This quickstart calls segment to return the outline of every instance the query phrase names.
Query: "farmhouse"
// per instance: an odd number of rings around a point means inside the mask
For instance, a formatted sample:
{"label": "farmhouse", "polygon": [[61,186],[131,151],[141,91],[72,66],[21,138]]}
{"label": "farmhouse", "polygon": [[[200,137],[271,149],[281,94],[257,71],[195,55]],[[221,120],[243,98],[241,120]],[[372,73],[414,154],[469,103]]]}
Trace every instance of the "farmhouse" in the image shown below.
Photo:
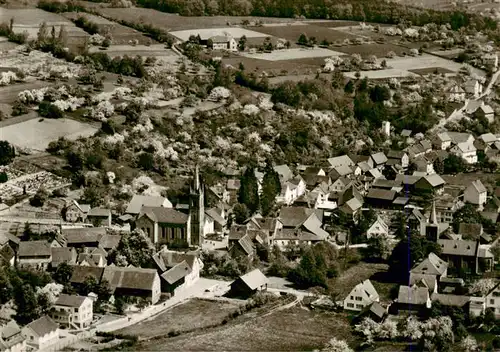
{"label": "farmhouse", "polygon": [[102,276],[102,279],[106,279],[109,282],[112,293],[116,296],[128,296],[141,297],[147,299],[151,304],[155,304],[159,300],[161,293],[160,277],[155,269],[147,269],[131,267],[113,267],[109,266],[104,268]]}
{"label": "farmhouse", "polygon": [[213,36],[208,39],[206,45],[213,50],[224,50],[237,51],[237,44],[234,38],[230,36]]}
{"label": "farmhouse", "polygon": [[50,244],[46,241],[40,240],[42,241],[24,241],[20,242],[18,253],[18,263],[20,267],[25,267],[32,268],[38,270],[46,270],[52,261],[52,253]]}
{"label": "farmhouse", "polygon": [[82,329],[87,327],[92,323],[93,315],[93,302],[89,297],[72,295],[61,294],[55,302],[50,314],[51,318],[62,326],[73,329]]}

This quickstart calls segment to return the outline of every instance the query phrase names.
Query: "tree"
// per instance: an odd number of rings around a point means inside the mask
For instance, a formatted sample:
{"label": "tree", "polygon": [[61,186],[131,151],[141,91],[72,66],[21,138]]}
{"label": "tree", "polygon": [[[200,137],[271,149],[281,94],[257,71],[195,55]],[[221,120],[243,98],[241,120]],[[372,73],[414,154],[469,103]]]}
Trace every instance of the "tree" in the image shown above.
{"label": "tree", "polygon": [[54,274],[53,275],[54,280],[58,283],[65,285],[69,283],[71,277],[73,272],[73,268],[70,265],[65,262],[62,262],[64,263],[59,264]]}
{"label": "tree", "polygon": [[60,109],[55,105],[49,102],[44,100],[39,105],[39,114],[43,117],[55,119],[58,119],[63,117],[63,113],[61,109]]}
{"label": "tree", "polygon": [[0,171],[0,183],[4,183],[8,181],[8,177],[7,173],[2,171],[1,173]]}
{"label": "tree", "polygon": [[246,169],[244,173],[240,179],[240,187],[238,193],[238,202],[246,205],[251,214],[255,213],[258,209],[259,205],[258,182],[255,173],[254,168],[249,166]]}
{"label": "tree", "polygon": [[260,203],[263,216],[268,216],[272,210],[275,204],[276,195],[277,196],[281,193],[281,184],[279,175],[274,169],[270,163],[267,163],[262,183],[262,190],[260,198]]}
{"label": "tree", "polygon": [[401,240],[404,239],[408,238],[409,234],[410,234],[408,229],[407,214],[403,211],[399,211],[394,214],[391,220],[391,230],[396,238]]}
{"label": "tree", "polygon": [[45,42],[48,36],[48,30],[47,23],[44,21],[43,21],[40,26],[37,35],[37,40],[39,44]]}
{"label": "tree", "polygon": [[460,346],[464,352],[473,352],[478,351],[478,346],[477,342],[475,338],[469,335],[468,335],[460,342]]}
{"label": "tree", "polygon": [[433,164],[434,169],[437,174],[444,174],[445,172],[444,165],[444,161],[440,158],[436,158],[436,159]]}
{"label": "tree", "polygon": [[[137,229],[129,233],[128,232],[123,234],[118,245],[115,250],[112,251],[109,256],[110,260],[117,265],[127,266],[128,265],[132,265],[138,267],[146,267],[144,268],[152,267],[152,257],[155,251],[155,247],[151,241],[143,231]],[[120,256],[126,261],[119,264],[116,259]]]}
{"label": "tree", "polygon": [[11,299],[13,298],[14,294],[14,288],[10,281],[9,275],[7,273],[3,268],[0,268],[0,305],[2,305],[6,303]]}
{"label": "tree", "polygon": [[427,240],[425,237],[422,237],[415,233],[411,233],[408,238],[402,239],[394,248],[388,260],[389,266],[389,270],[394,277],[402,282],[407,282],[408,274],[412,267],[426,257],[432,252],[438,255],[441,253],[441,247],[435,242]]}
{"label": "tree", "polygon": [[24,284],[15,291],[14,299],[17,307],[16,312],[17,310],[16,321],[21,324],[25,325],[39,317],[39,308],[36,296],[34,290],[32,286],[28,284]]}
{"label": "tree", "polygon": [[238,44],[238,50],[240,51],[244,51],[246,47],[247,39],[248,38],[244,35],[241,37],[240,38]]}
{"label": "tree", "polygon": [[453,174],[462,173],[466,171],[467,171],[467,164],[463,158],[454,154],[450,154],[445,158],[443,163],[444,173],[447,174]]}
{"label": "tree", "polygon": [[349,346],[346,341],[337,339],[338,338],[332,337],[328,342],[325,347],[320,351],[325,352],[354,352]]}
{"label": "tree", "polygon": [[382,102],[390,99],[391,97],[389,88],[385,86],[377,85],[371,89],[370,92],[370,97],[373,102]]}
{"label": "tree", "polygon": [[11,163],[15,156],[15,148],[8,142],[4,140],[0,140],[0,165],[7,165]]}
{"label": "tree", "polygon": [[387,260],[391,253],[392,247],[389,240],[387,236],[375,236],[368,239],[368,245],[366,249],[366,254],[369,258],[377,260]]}
{"label": "tree", "polygon": [[241,203],[238,203],[234,205],[233,210],[234,218],[236,223],[238,224],[242,224],[249,218],[250,214],[250,213],[246,205]]}
{"label": "tree", "polygon": [[452,226],[455,233],[458,233],[460,224],[463,223],[476,224],[480,224],[484,222],[482,215],[479,213],[474,205],[467,202],[463,207],[459,209],[454,213],[453,218]]}
{"label": "tree", "polygon": [[35,195],[30,199],[30,205],[34,206],[35,207],[42,207],[47,200],[49,195],[47,191],[46,191],[44,187],[40,187],[37,191]]}
{"label": "tree", "polygon": [[299,37],[297,43],[301,45],[307,45],[309,44],[309,40],[306,34],[305,33],[301,33]]}

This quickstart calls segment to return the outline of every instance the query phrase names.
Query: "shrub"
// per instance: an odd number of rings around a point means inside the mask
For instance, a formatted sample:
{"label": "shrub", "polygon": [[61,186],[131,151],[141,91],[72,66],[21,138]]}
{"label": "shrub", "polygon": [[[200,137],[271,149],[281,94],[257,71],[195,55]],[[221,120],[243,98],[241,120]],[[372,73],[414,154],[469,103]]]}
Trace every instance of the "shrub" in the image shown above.
{"label": "shrub", "polygon": [[4,183],[8,181],[8,177],[6,173],[4,172],[0,172],[0,183]]}
{"label": "shrub", "polygon": [[18,116],[26,114],[29,112],[28,106],[25,104],[19,101],[16,101],[13,106],[12,109],[12,116]]}
{"label": "shrub", "polygon": [[47,101],[42,101],[39,106],[39,114],[42,116],[47,118],[58,119],[63,117],[63,113],[61,109],[60,109],[55,105]]}

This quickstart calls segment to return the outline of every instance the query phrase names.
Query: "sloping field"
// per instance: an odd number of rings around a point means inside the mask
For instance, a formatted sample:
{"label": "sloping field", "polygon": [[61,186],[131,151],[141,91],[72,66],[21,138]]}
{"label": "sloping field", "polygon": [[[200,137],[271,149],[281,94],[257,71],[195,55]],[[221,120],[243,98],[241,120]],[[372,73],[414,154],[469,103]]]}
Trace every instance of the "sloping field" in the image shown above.
{"label": "sloping field", "polygon": [[273,18],[242,16],[218,16],[186,17],[165,13],[151,9],[141,8],[95,8],[98,12],[106,17],[112,18],[116,20],[124,20],[129,22],[144,23],[148,23],[168,31],[176,31],[203,28],[214,28],[226,26],[229,24],[240,25],[242,21],[247,21],[251,22],[260,21],[264,23],[274,23],[295,22],[295,19],[279,18]]}
{"label": "sloping field", "polygon": [[65,118],[55,120],[49,119],[40,120],[35,118],[24,122],[0,128],[0,138],[7,141],[12,144],[19,147],[40,151],[45,151],[49,143],[63,137],[72,140],[76,139],[81,136],[87,137],[93,135],[98,129],[90,125],[73,120]]}
{"label": "sloping field", "polygon": [[139,351],[293,351],[312,350],[322,348],[327,341],[334,336],[352,343],[355,338],[351,335],[349,322],[345,315],[325,312],[315,312],[299,307],[293,308],[276,312],[270,315],[248,320],[243,322],[236,321],[215,329],[183,335],[177,337],[152,341],[138,345],[135,349]]}
{"label": "sloping field", "polygon": [[234,38],[239,38],[244,35],[248,38],[254,38],[265,37],[268,35],[259,32],[242,28],[236,27],[225,27],[221,28],[208,28],[210,29],[203,28],[190,30],[174,31],[169,33],[184,41],[187,41],[191,35],[200,35],[201,39],[206,40],[214,36],[230,36]]}
{"label": "sloping field", "polygon": [[13,29],[15,33],[20,33],[27,32],[30,39],[36,38],[40,26],[44,21],[50,30],[53,26],[58,34],[61,26],[65,26],[67,32],[69,37],[85,37],[89,35],[81,29],[77,27],[70,21],[62,16],[38,9],[10,9],[0,8],[0,23],[8,23],[10,19],[14,19]]}
{"label": "sloping field", "polygon": [[90,53],[97,52],[103,52],[107,54],[112,57],[123,56],[128,55],[126,56],[133,57],[138,55],[142,56],[169,57],[175,58],[179,57],[170,49],[166,49],[164,45],[160,44],[155,44],[150,46],[140,45],[112,45],[104,50],[97,47],[91,47],[89,50]]}
{"label": "sloping field", "polygon": [[278,26],[249,27],[247,28],[272,36],[288,40],[292,43],[296,43],[300,35],[304,33],[308,38],[315,37],[318,43],[325,39],[330,42],[341,41],[347,39],[351,40],[357,38],[357,36],[322,26],[318,26],[312,23],[308,23],[307,25],[303,26],[292,25]]}

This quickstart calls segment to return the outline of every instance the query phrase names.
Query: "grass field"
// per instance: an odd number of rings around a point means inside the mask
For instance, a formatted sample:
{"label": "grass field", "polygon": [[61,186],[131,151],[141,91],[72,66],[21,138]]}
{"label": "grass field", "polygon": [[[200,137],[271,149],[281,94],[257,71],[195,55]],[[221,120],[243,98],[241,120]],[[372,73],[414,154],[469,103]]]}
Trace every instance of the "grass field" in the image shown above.
{"label": "grass field", "polygon": [[141,45],[112,45],[104,50],[97,47],[91,47],[89,52],[103,52],[107,53],[110,57],[123,56],[125,55],[134,57],[138,55],[146,57],[150,56],[159,57],[170,57],[174,60],[179,57],[170,49],[165,49],[165,46],[161,44],[154,44],[149,46]]}
{"label": "grass field", "polygon": [[209,38],[215,36],[230,36],[234,38],[239,38],[245,36],[248,38],[254,38],[265,37],[268,35],[253,30],[249,30],[244,28],[234,27],[224,27],[220,28],[201,28],[189,30],[173,31],[169,33],[173,35],[183,41],[187,41],[191,35],[200,35],[201,39],[207,40]]}
{"label": "grass field", "polygon": [[92,136],[98,129],[92,126],[80,122],[65,118],[59,119],[45,119],[41,120],[36,118],[24,122],[0,128],[0,135],[3,139],[16,146],[44,152],[49,143],[63,136],[68,139],[72,140],[82,136]]}
{"label": "grass field", "polygon": [[361,55],[363,57],[367,57],[371,55],[375,55],[379,58],[384,58],[388,52],[393,51],[396,55],[400,55],[404,52],[408,53],[410,51],[408,49],[403,47],[388,43],[382,44],[375,43],[371,44],[351,45],[336,46],[334,49],[337,51],[347,54],[352,54],[356,53]]}
{"label": "grass field", "polygon": [[310,38],[314,36],[319,43],[324,39],[328,40],[329,42],[342,41],[346,39],[352,40],[358,37],[350,34],[334,30],[327,27],[319,26],[311,23],[305,26],[301,25],[301,26],[292,25],[286,26],[274,26],[270,27],[266,26],[260,27],[246,27],[248,28],[272,36],[288,40],[292,43],[296,43],[299,37],[302,33],[306,34]]}
{"label": "grass field", "polygon": [[179,16],[172,14],[165,13],[151,9],[141,8],[101,8],[97,7],[93,8],[98,11],[106,17],[112,18],[116,20],[123,20],[140,23],[148,23],[168,31],[175,31],[205,28],[214,28],[227,26],[228,24],[240,25],[242,21],[246,20],[251,22],[260,21],[264,23],[275,23],[294,22],[294,19],[280,18],[264,18],[245,16],[247,17],[235,16],[217,16],[189,17]]}
{"label": "grass field", "polygon": [[324,63],[324,58],[314,58],[295,60],[271,61],[240,56],[234,56],[227,58],[223,58],[222,63],[231,65],[237,69],[241,62],[249,73],[250,72],[262,73],[264,71],[270,75],[279,75],[282,71],[292,75],[305,74],[310,74],[315,73],[317,69],[321,67]]}
{"label": "grass field", "polygon": [[344,55],[343,53],[319,47],[313,48],[294,48],[288,49],[276,50],[270,53],[243,53],[240,55],[250,58],[263,60],[270,61],[278,61],[298,59],[321,58]]}
{"label": "grass field", "polygon": [[175,307],[149,320],[144,321],[119,331],[119,333],[129,334],[138,336],[142,339],[146,339],[158,336],[166,335],[171,331],[183,331],[203,328],[215,324],[220,324],[229,314],[238,308],[237,304],[230,302],[221,302],[198,299],[193,299],[188,302]]}
{"label": "grass field", "polygon": [[182,351],[190,350],[205,351],[290,351],[311,350],[322,347],[333,336],[354,343],[355,339],[351,333],[349,322],[345,314],[311,311],[303,307],[294,307],[271,314],[251,319],[239,318],[226,325],[205,331],[191,333],[172,338],[157,340],[139,344],[135,349],[139,351]]}

